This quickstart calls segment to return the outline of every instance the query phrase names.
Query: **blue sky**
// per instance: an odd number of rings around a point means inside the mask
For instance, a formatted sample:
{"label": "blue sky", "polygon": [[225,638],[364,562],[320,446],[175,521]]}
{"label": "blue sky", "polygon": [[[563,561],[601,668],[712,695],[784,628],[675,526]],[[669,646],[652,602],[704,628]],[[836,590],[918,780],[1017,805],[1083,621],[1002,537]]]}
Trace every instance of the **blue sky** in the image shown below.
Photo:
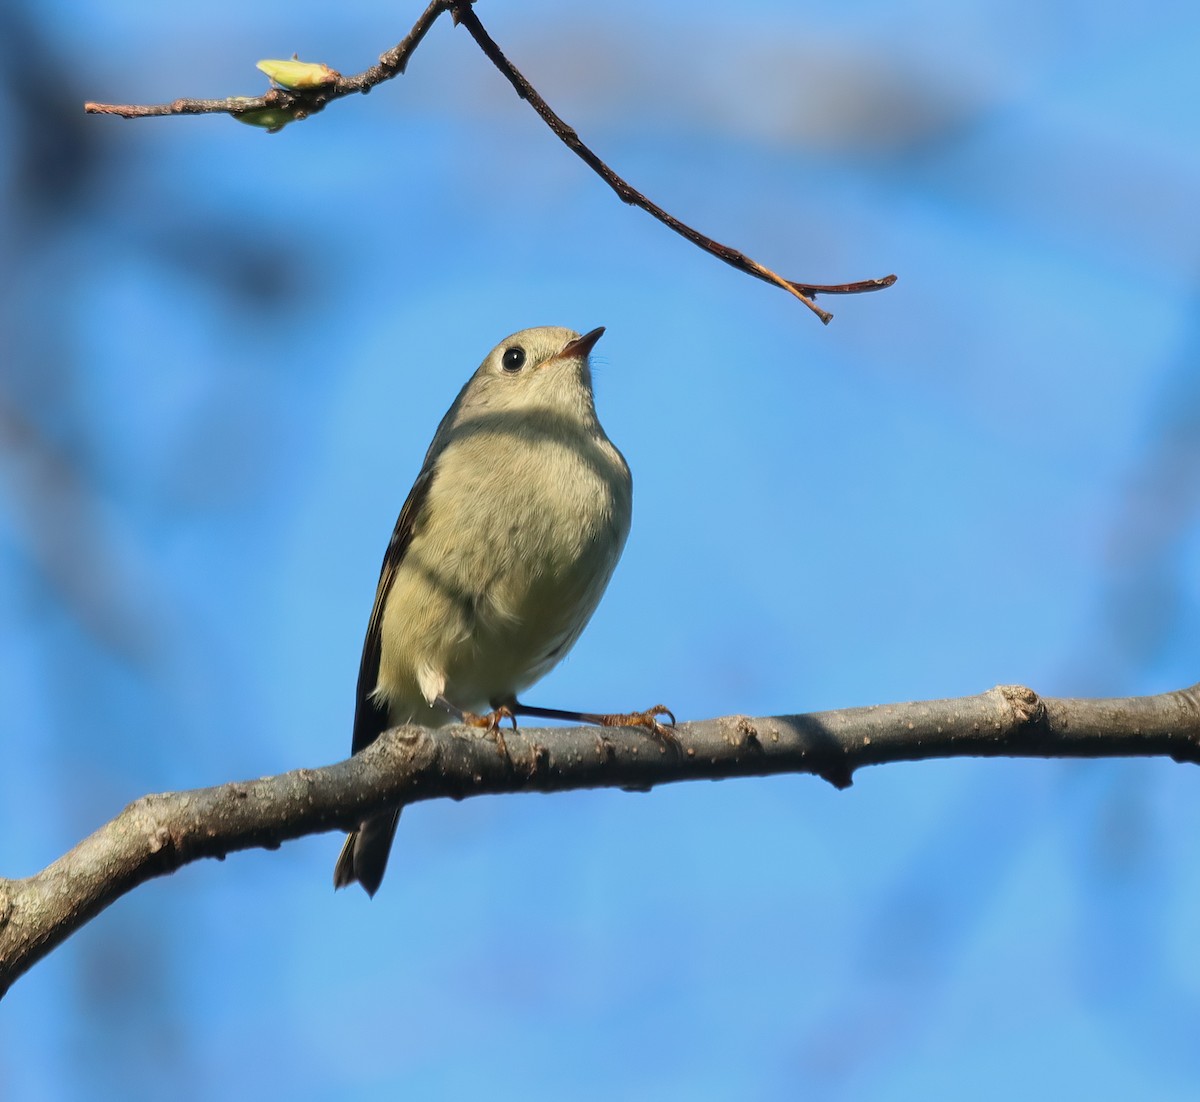
{"label": "blue sky", "polygon": [[[348,750],[358,654],[386,539],[440,415],[488,349],[526,325],[606,326],[596,369],[599,412],[635,472],[634,530],[605,600],[569,659],[527,696],[553,706],[627,710],[663,700],[682,718],[789,712],[970,693],[1017,681],[1050,695],[1121,695],[1177,688],[1200,679],[1200,217],[1200,14],[1194,6],[1051,3],[682,4],[480,4],[481,19],[549,101],[616,170],[678,216],[793,278],[830,281],[899,273],[891,291],[837,302],[828,329],[787,296],[722,266],[615,199],[510,92],[463,31],[439,22],[401,79],[272,137],[221,117],[130,122],[82,116],[83,99],[149,102],[260,91],[257,59],[293,53],[355,72],[407,32],[418,6],[90,5],[64,0],[0,14],[3,286],[0,301],[0,689],[7,719],[0,785],[0,875],[29,875],[140,795],[334,762]],[[1195,1097],[1200,1016],[1200,819],[1192,770],[1165,762],[958,762],[872,768],[842,794],[809,777],[424,805],[407,812],[381,894],[331,892],[334,835],[192,867],[125,897],[17,984],[0,1008],[0,1096],[27,1099],[285,1095],[301,1099],[463,1096],[636,1098]]]}

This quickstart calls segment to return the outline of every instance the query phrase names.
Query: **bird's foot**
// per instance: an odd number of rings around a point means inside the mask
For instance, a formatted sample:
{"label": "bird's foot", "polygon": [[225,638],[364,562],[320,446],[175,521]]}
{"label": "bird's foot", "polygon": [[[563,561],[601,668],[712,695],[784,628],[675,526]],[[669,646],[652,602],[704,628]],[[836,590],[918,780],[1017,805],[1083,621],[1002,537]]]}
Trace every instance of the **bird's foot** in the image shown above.
{"label": "bird's foot", "polygon": [[495,741],[499,755],[503,758],[509,757],[506,741],[504,737],[501,724],[504,719],[511,720],[513,731],[517,730],[517,721],[512,709],[505,705],[501,705],[485,715],[478,715],[471,713],[464,713],[464,722],[468,725],[482,729]]}
{"label": "bird's foot", "polygon": [[518,729],[514,710],[507,705],[500,705],[488,713],[482,715],[461,709],[444,698],[439,696],[434,702],[448,712],[462,724],[483,730],[496,741],[498,753],[503,757],[508,757],[508,749],[502,732],[501,723],[505,718],[511,721],[513,729]]}
{"label": "bird's foot", "polygon": [[[672,711],[661,703],[643,711],[614,714],[600,714],[596,720],[605,727],[641,727],[646,729],[657,738],[667,745],[678,746],[679,740],[673,729],[676,725],[676,719]],[[659,722],[659,717],[667,717],[669,724],[665,725]]]}
{"label": "bird's foot", "polygon": [[511,709],[503,705],[490,712],[482,715],[464,711],[461,714],[461,722],[467,725],[493,732],[499,731],[501,722],[506,719],[511,721],[513,729],[517,729],[516,717]]}

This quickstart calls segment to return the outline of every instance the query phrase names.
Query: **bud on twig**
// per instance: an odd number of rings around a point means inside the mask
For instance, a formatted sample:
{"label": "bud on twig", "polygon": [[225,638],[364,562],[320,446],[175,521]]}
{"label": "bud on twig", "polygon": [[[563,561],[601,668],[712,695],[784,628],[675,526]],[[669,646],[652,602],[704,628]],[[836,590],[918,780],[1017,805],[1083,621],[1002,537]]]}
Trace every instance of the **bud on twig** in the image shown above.
{"label": "bud on twig", "polygon": [[294,56],[292,60],[276,60],[268,59],[258,61],[256,67],[267,75],[272,81],[289,90],[310,90],[334,83],[339,79],[340,74],[325,64],[303,62]]}

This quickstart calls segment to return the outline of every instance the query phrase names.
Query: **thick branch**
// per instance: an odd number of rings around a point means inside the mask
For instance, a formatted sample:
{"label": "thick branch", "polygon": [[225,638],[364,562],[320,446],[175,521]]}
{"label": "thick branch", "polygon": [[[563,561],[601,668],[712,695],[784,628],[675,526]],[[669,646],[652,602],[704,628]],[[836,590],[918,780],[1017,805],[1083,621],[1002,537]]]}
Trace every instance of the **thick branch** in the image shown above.
{"label": "thick branch", "polygon": [[284,841],[316,832],[351,828],[365,816],[397,803],[529,791],[548,793],[602,786],[641,790],[672,781],[809,772],[844,788],[863,765],[967,756],[1070,757],[1160,756],[1200,764],[1200,685],[1155,696],[1103,700],[1043,699],[1027,688],[1004,685],[975,697],[766,718],[729,717],[680,725],[677,743],[662,743],[646,733],[582,728],[527,729],[505,733],[503,743],[471,728],[394,729],[353,759],[319,769],[302,769],[258,780],[141,798],[45,870],[24,880],[0,880],[0,995],[25,971],[112,902],[141,883],[199,859],[255,847],[276,848]]}
{"label": "thick branch", "polygon": [[132,118],[193,114],[224,113],[259,123],[272,131],[321,111],[328,103],[354,93],[368,93],[374,86],[403,72],[410,57],[434,22],[444,11],[451,11],[455,22],[464,25],[487,57],[547,124],[556,136],[595,172],[625,203],[638,207],[698,247],[744,273],[779,287],[800,300],[827,325],[834,315],[815,304],[816,294],[857,294],[884,289],[896,283],[895,275],[837,284],[819,284],[789,280],[737,250],[716,241],[680,221],[631,186],[596,155],[554,111],[507,58],[482,25],[473,8],[475,0],[432,0],[407,37],[380,58],[379,64],[349,78],[334,73],[334,79],[318,88],[306,90],[274,88],[259,97],[231,97],[224,99],[178,99],[166,104],[148,105],[85,103],[86,112]]}

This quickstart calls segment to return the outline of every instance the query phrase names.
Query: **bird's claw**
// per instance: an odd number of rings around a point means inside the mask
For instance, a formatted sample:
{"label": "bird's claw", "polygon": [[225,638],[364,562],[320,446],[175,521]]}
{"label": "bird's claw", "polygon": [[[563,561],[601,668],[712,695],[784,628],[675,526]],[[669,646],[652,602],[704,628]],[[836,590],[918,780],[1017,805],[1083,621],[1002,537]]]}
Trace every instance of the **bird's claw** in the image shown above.
{"label": "bird's claw", "polygon": [[503,757],[508,757],[508,749],[503,734],[501,724],[504,719],[510,719],[514,732],[517,728],[516,717],[512,709],[506,705],[500,705],[487,714],[481,715],[464,711],[461,717],[463,724],[483,730],[496,741],[499,754]]}
{"label": "bird's claw", "polygon": [[512,723],[513,730],[517,729],[516,717],[511,708],[506,705],[502,705],[483,715],[465,711],[461,712],[461,722],[469,726],[493,732],[498,730],[503,720],[508,718]]}
{"label": "bird's claw", "polygon": [[[659,704],[643,711],[621,714],[605,715],[601,717],[604,725],[614,727],[644,727],[656,738],[668,745],[678,746],[679,740],[673,729],[676,725],[676,719],[672,711],[664,705]],[[669,725],[662,724],[657,719],[662,716],[668,717]]]}

